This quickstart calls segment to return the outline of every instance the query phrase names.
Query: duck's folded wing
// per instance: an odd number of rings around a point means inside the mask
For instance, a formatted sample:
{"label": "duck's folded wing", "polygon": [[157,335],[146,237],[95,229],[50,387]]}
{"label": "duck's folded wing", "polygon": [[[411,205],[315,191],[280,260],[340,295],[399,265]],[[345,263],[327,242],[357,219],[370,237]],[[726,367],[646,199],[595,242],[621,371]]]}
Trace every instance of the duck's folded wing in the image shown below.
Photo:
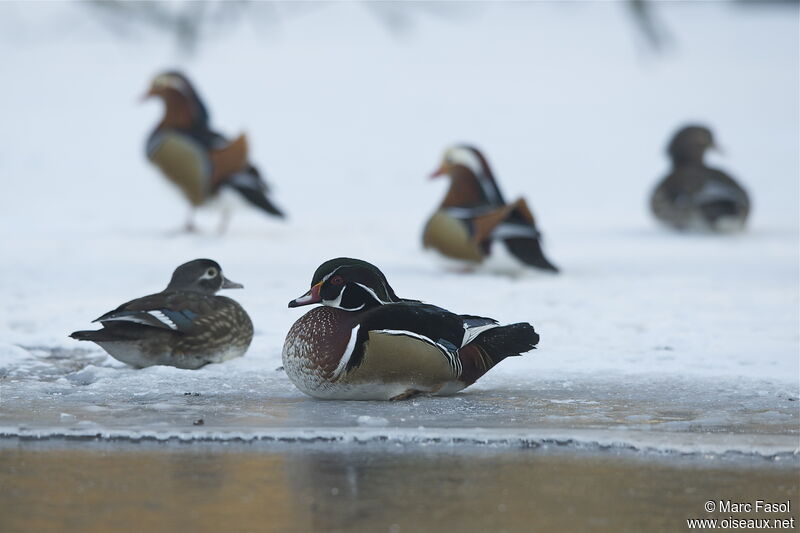
{"label": "duck's folded wing", "polygon": [[204,298],[179,297],[176,293],[160,293],[133,300],[93,320],[104,324],[113,323],[132,323],[182,333],[189,333],[195,330],[199,318],[208,314],[210,305]]}
{"label": "duck's folded wing", "polygon": [[242,134],[238,137],[226,145],[210,150],[210,157],[213,170],[212,177],[212,183],[215,188],[232,175],[248,167],[248,144],[246,136]]}
{"label": "duck's folded wing", "polygon": [[477,215],[472,219],[473,231],[473,240],[479,243],[489,239],[522,238],[529,238],[538,239],[540,235],[536,228],[534,218],[525,200],[521,198],[512,203]]}
{"label": "duck's folded wing", "polygon": [[714,202],[733,202],[738,204],[745,205],[749,203],[746,193],[738,186],[734,183],[721,180],[707,180],[699,191],[695,194],[694,199],[695,203],[699,205]]}
{"label": "duck's folded wing", "polygon": [[538,231],[533,215],[524,199],[520,198],[514,202],[497,210],[474,219],[473,224],[474,230],[473,239],[478,243],[497,241],[502,241],[510,253],[523,263],[542,269],[557,272],[558,268],[546,258],[541,247],[542,234]]}
{"label": "duck's folded wing", "polygon": [[461,346],[464,330],[464,319],[458,315],[437,306],[426,304],[400,302],[381,306],[366,315],[362,323],[363,335],[372,330],[391,330],[406,331],[457,348]]}
{"label": "duck's folded wing", "polygon": [[471,342],[484,332],[494,328],[499,327],[499,323],[494,319],[469,315],[459,315],[463,322],[464,335],[462,340],[461,347],[465,346]]}
{"label": "duck's folded wing", "polygon": [[461,372],[458,350],[486,330],[498,327],[496,321],[486,318],[467,315],[462,316],[432,305],[415,303],[401,303],[380,306],[366,315],[359,327],[352,351],[346,365],[346,371],[356,368],[361,363],[364,353],[364,343],[371,332],[392,335],[411,337],[435,346],[440,350],[457,375]]}

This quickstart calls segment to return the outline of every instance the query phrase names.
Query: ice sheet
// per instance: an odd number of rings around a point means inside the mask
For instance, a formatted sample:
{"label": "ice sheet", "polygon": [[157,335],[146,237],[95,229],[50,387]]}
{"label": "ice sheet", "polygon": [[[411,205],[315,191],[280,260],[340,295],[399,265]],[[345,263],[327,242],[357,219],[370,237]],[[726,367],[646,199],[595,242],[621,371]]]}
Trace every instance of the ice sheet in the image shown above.
{"label": "ice sheet", "polygon": [[[798,295],[798,31],[795,8],[743,9],[719,3],[657,5],[672,32],[674,44],[661,56],[638,47],[625,10],[614,3],[463,5],[453,19],[415,13],[412,33],[394,37],[358,4],[330,4],[286,21],[280,32],[248,29],[209,41],[195,59],[180,58],[165,37],[145,32],[138,39],[118,40],[77,4],[0,4],[1,93],[0,174],[6,193],[0,196],[0,423],[4,435],[91,435],[171,438],[259,438],[306,435],[329,438],[514,442],[568,440],[678,450],[736,450],[769,454],[797,449],[800,299]],[[334,256],[358,256],[382,267],[398,294],[506,322],[531,321],[543,338],[537,351],[505,362],[462,396],[396,404],[323,403],[306,398],[278,371],[283,336],[303,310],[287,310],[287,301],[305,292],[316,265]],[[228,292],[251,313],[257,332],[246,358],[196,371],[156,368],[135,371],[66,336],[121,302],[163,288],[176,264],[202,256],[215,258],[246,290]],[[182,223],[186,205],[143,159],[144,140],[161,112],[157,104],[135,104],[154,72],[176,65],[185,67],[209,105],[214,125],[230,134],[248,131],[254,160],[269,177],[290,219],[282,224],[252,212],[238,213],[224,239],[213,234],[216,213],[202,215],[203,235],[170,235]],[[546,237],[546,251],[564,274],[511,277],[444,271],[419,248],[422,225],[444,192],[444,183],[425,180],[447,143],[469,141],[483,147],[508,198],[525,195]],[[740,179],[753,195],[755,209],[748,233],[724,238],[676,235],[658,228],[645,211],[648,191],[668,168],[662,150],[674,128],[691,119],[710,123],[725,151],[711,160]]]}

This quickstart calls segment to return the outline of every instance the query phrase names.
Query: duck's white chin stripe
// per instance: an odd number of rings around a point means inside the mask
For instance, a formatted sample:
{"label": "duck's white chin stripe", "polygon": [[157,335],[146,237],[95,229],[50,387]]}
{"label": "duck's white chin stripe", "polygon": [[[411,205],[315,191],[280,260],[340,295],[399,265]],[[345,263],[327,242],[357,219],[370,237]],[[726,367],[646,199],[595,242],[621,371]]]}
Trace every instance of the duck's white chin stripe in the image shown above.
{"label": "duck's white chin stripe", "polygon": [[342,302],[343,295],[347,287],[345,284],[339,294],[335,300],[323,300],[322,303],[328,306],[338,308],[347,311],[356,311],[360,310],[364,308],[366,304],[363,303],[357,307],[353,308],[348,308],[343,306],[341,302]]}
{"label": "duck's white chin stripe", "polygon": [[341,307],[341,302],[343,295],[346,286],[343,286],[336,299],[334,300],[323,300],[322,302],[323,304],[332,307],[345,309]]}
{"label": "duck's white chin stripe", "polygon": [[333,374],[332,379],[337,380],[343,373],[355,348],[356,343],[360,326],[361,325],[357,325],[351,330],[351,335],[345,350]]}

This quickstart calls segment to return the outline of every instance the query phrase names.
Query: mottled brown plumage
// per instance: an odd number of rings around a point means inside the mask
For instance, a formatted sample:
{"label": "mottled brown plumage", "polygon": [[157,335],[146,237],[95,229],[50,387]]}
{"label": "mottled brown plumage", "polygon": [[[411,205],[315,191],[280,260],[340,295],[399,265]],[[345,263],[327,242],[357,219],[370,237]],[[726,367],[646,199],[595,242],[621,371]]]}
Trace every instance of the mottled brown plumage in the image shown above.
{"label": "mottled brown plumage", "polygon": [[313,346],[313,353],[298,353],[292,355],[303,359],[298,366],[298,371],[304,374],[314,374],[320,376],[322,380],[330,381],[334,380],[336,369],[347,346],[351,331],[358,319],[358,314],[327,306],[321,306],[312,309],[294,323],[287,335],[287,340],[292,339],[290,346],[300,347],[305,346]]}
{"label": "mottled brown plumage", "polygon": [[209,363],[215,363],[243,355],[249,346],[253,335],[252,321],[242,307],[232,299],[214,294],[222,288],[238,288],[242,286],[225,279],[217,262],[199,258],[177,268],[169,285],[164,291],[139,298],[125,303],[95,320],[103,325],[101,330],[73,332],[71,338],[96,342],[113,357],[134,367],[165,365],[194,369]]}

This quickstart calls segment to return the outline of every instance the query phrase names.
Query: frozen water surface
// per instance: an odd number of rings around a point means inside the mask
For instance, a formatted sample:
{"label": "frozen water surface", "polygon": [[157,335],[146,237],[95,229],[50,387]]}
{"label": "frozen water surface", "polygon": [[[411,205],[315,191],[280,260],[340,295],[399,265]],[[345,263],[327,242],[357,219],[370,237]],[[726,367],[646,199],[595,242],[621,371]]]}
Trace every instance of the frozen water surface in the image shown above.
{"label": "frozen water surface", "polygon": [[[516,446],[554,443],[689,452],[784,454],[797,450],[800,421],[798,345],[798,28],[795,8],[743,9],[720,3],[659,4],[658,10],[673,32],[674,44],[660,57],[637,47],[624,9],[608,3],[570,5],[465,4],[453,19],[418,14],[413,33],[396,39],[357,4],[331,4],[287,20],[280,33],[263,40],[252,29],[207,43],[199,57],[179,62],[164,37],[146,34],[141,41],[119,41],[73,4],[0,4],[0,78],[15,81],[3,85],[0,174],[7,192],[0,197],[0,431],[5,436],[61,436],[198,439],[249,439],[479,443]],[[304,310],[287,310],[286,303],[306,290],[315,267],[328,258],[346,255],[368,259],[381,267],[398,293],[462,312],[533,323],[542,338],[538,351],[505,362],[461,395],[396,403],[323,402],[304,397],[277,368],[285,332]],[[267,173],[291,219],[282,224],[248,211],[237,215],[228,236],[168,234],[183,221],[184,205],[143,158],[143,141],[160,114],[157,104],[135,105],[155,71],[183,63],[210,106],[215,125],[230,134],[248,130],[255,162]],[[129,369],[95,347],[66,337],[122,302],[163,288],[176,264],[203,255],[219,260],[228,276],[247,288],[230,292],[252,315],[257,333],[247,356],[192,372],[170,368]],[[563,274],[511,277],[443,271],[420,250],[420,228],[443,194],[444,183],[426,181],[445,145],[465,139],[484,148],[508,197],[526,195],[547,239],[546,249]],[[675,127],[689,120],[710,123],[726,153],[711,160],[740,179],[754,196],[754,213],[748,233],[723,238],[673,235],[656,227],[645,210],[647,193],[667,168],[662,148]],[[212,229],[215,215],[204,214],[200,224]]]}
{"label": "frozen water surface", "polygon": [[753,453],[771,457],[796,451],[798,438],[798,396],[791,388],[769,380],[714,380],[660,376],[589,376],[574,372],[520,377],[509,371],[498,371],[460,395],[444,398],[419,398],[401,403],[320,401],[301,395],[280,370],[264,369],[262,363],[243,359],[193,372],[160,366],[136,371],[111,362],[99,363],[87,354],[74,354],[87,365],[75,371],[73,359],[63,374],[34,379],[12,370],[4,379],[0,434],[7,436],[42,437],[92,437],[138,439],[376,442],[382,441],[429,444],[486,444],[508,446],[573,445],[583,447],[617,447],[660,452],[699,453]]}

